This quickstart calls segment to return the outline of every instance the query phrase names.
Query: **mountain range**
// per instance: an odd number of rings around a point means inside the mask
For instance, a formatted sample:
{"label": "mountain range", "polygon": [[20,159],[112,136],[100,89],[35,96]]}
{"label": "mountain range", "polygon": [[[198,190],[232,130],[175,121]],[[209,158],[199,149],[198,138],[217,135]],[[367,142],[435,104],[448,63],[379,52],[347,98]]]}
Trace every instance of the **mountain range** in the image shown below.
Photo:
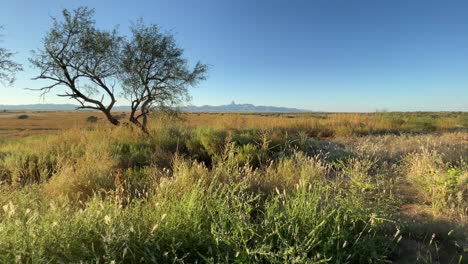
{"label": "mountain range", "polygon": [[197,106],[188,106],[182,107],[182,110],[192,112],[311,112],[313,111],[303,109],[291,108],[284,107],[268,106],[258,106],[251,104],[237,104],[233,102],[227,105],[213,106],[209,105]]}
{"label": "mountain range", "polygon": [[[233,102],[227,105],[212,106],[210,105],[196,106],[190,105],[179,108],[183,111],[194,112],[287,112],[291,113],[306,112],[313,112],[309,110],[293,108],[282,107],[268,106],[258,106],[251,104],[237,104]],[[16,110],[45,111],[73,111],[77,109],[78,105],[68,104],[29,104],[25,105],[0,105],[0,111],[5,110]],[[114,106],[113,110],[119,110],[121,111],[130,110],[130,106]]]}

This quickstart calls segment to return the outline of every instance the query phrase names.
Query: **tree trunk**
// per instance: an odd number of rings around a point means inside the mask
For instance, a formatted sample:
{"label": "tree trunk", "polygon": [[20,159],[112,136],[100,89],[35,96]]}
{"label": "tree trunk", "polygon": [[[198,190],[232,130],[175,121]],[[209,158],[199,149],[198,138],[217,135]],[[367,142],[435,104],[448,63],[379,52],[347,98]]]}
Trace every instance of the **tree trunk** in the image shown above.
{"label": "tree trunk", "polygon": [[113,116],[112,115],[109,111],[103,110],[104,113],[109,122],[116,126],[120,125],[120,121],[118,120]]}
{"label": "tree trunk", "polygon": [[146,125],[146,120],[145,122],[146,117],[144,115],[143,117],[143,123],[142,123],[137,119],[134,117],[130,117],[129,121],[138,127],[147,135],[149,135],[149,132]]}
{"label": "tree trunk", "polygon": [[141,129],[147,134],[149,134],[147,126],[147,114],[146,114],[142,117],[143,119]]}

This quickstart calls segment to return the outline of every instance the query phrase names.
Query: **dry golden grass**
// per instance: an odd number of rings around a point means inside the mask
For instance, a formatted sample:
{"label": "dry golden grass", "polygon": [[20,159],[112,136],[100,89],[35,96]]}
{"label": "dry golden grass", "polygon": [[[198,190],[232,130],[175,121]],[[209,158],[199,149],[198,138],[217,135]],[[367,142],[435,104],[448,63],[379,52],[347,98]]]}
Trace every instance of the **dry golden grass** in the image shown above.
{"label": "dry golden grass", "polygon": [[[20,254],[25,259],[43,260],[71,256],[63,262],[78,262],[83,259],[116,259],[131,263],[141,260],[141,247],[162,256],[159,248],[179,249],[182,244],[181,256],[187,256],[187,250],[195,252],[187,262],[200,261],[198,252],[208,252],[206,245],[215,248],[215,242],[220,237],[231,243],[254,229],[262,237],[282,238],[285,234],[291,238],[286,250],[298,246],[304,234],[321,235],[319,246],[332,245],[331,252],[341,254],[334,245],[358,241],[364,242],[360,247],[342,247],[357,256],[348,263],[368,263],[358,260],[359,256],[375,256],[378,261],[410,256],[409,261],[397,263],[415,263],[420,254],[430,257],[437,255],[441,263],[452,263],[466,247],[468,212],[467,166],[468,148],[467,113],[292,114],[186,113],[179,119],[152,117],[149,136],[126,126],[112,127],[99,112],[18,112],[0,114],[0,171],[0,220],[0,249],[0,263]],[[236,246],[235,251],[258,252],[271,244],[254,243],[249,239]],[[326,249],[298,249],[298,256],[306,256],[299,263],[308,262],[306,257]],[[128,251],[137,253],[121,256],[123,246],[132,246]],[[281,236],[263,232],[269,228],[281,231]],[[333,231],[343,240],[328,242]],[[88,116],[99,116],[97,123],[86,122]],[[371,232],[362,230],[361,226],[377,228]],[[445,248],[434,253],[424,251],[438,249],[440,244]],[[331,218],[322,208],[332,213],[342,212]],[[66,248],[57,246],[56,242],[73,246]],[[30,228],[19,228],[17,223],[24,223]],[[157,233],[156,243],[148,236]],[[264,197],[271,197],[271,203],[265,204]],[[17,119],[22,114],[28,115],[29,119]],[[25,253],[24,247],[35,251]],[[167,223],[157,222],[166,217]],[[319,233],[309,231],[318,227]],[[233,219],[239,222],[226,225]],[[272,248],[270,254],[280,252]],[[255,248],[242,249],[253,244]],[[135,230],[143,230],[135,236]]]}
{"label": "dry golden grass", "polygon": [[[86,118],[90,116],[97,116],[100,120],[96,123],[100,125],[108,125],[103,114],[100,112],[89,112],[67,111],[35,111],[31,112],[21,111],[17,111],[13,112],[0,112],[0,136],[23,136],[38,135],[56,133],[59,131],[76,127],[83,128],[96,126],[95,125],[86,121]],[[26,119],[17,119],[21,115],[27,115],[30,117]]]}
{"label": "dry golden grass", "polygon": [[[321,137],[361,135],[391,133],[445,131],[466,130],[468,122],[468,113],[339,113],[304,113],[296,114],[290,113],[276,114],[258,113],[254,114],[238,113],[182,113],[181,119],[163,120],[159,117],[151,117],[150,126],[167,125],[167,122],[190,127],[204,126],[222,129],[239,129],[254,128],[266,130],[278,129],[291,132],[306,131],[310,136]],[[65,129],[76,128],[85,128],[97,126],[110,126],[102,113],[97,111],[47,111],[19,112],[0,112],[0,136],[24,136],[57,133]],[[96,123],[90,123],[85,120],[90,116],[95,116],[100,119]],[[123,111],[115,111],[114,115],[130,114]],[[29,115],[28,119],[18,119],[18,115]],[[128,121],[123,117],[122,122]]]}

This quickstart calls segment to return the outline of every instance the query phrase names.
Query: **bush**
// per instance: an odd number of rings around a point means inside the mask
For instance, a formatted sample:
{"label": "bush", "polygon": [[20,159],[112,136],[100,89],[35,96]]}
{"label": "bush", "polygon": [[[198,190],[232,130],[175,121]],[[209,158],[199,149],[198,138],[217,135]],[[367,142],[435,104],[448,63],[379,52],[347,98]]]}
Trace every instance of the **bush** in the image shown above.
{"label": "bush", "polygon": [[16,118],[19,119],[28,119],[29,117],[30,116],[23,114],[25,115],[20,115]]}
{"label": "bush", "polygon": [[113,154],[116,155],[119,161],[119,167],[123,168],[140,167],[149,166],[152,162],[154,148],[151,144],[144,142],[117,142],[113,147]]}
{"label": "bush", "polygon": [[466,208],[468,208],[468,165],[461,160],[460,165],[455,167],[442,161],[442,155],[434,151],[423,150],[421,153],[412,153],[406,157],[408,169],[408,179],[417,189],[424,202],[431,204],[432,207],[438,211],[452,213],[462,217],[467,214]]}
{"label": "bush", "polygon": [[5,156],[0,162],[0,167],[3,167],[5,172],[10,177],[3,179],[14,185],[22,186],[27,184],[40,183],[44,182],[49,179],[52,175],[57,161],[55,156],[51,153],[31,153],[18,151]]}
{"label": "bush", "polygon": [[94,116],[90,116],[86,118],[86,121],[90,123],[96,123],[98,121],[98,117]]}

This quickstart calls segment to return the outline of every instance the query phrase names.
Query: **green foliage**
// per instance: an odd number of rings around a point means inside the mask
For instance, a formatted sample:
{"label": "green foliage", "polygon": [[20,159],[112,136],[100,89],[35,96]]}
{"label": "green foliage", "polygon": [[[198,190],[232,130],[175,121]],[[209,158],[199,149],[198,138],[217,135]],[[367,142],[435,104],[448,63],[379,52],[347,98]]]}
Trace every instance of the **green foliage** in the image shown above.
{"label": "green foliage", "polygon": [[[50,92],[55,86],[66,86],[67,93],[60,95],[78,101],[80,109],[89,109],[101,111],[112,125],[120,125],[119,120],[125,118],[125,113],[115,114],[111,111],[117,101],[117,95],[109,83],[120,82],[122,88],[123,96],[131,101],[131,110],[128,121],[136,125],[144,132],[148,133],[147,121],[150,114],[156,108],[165,112],[174,112],[174,107],[184,102],[189,98],[188,88],[206,79],[207,66],[199,62],[191,69],[187,61],[183,56],[183,50],[179,47],[170,33],[162,32],[156,24],[146,25],[141,19],[130,27],[131,37],[121,36],[116,27],[112,30],[102,30],[97,28],[94,16],[94,10],[86,7],[79,7],[73,10],[63,9],[61,19],[52,18],[53,22],[52,26],[43,39],[43,46],[35,51],[30,61],[40,72],[35,80],[48,80],[50,84],[38,89],[46,93]],[[16,69],[20,71],[21,67],[7,59],[12,55],[0,48],[0,58],[5,57],[5,67],[0,67],[0,80],[7,79]]]}
{"label": "green foliage", "polygon": [[466,210],[468,207],[468,178],[467,165],[462,159],[458,166],[454,167],[446,163],[439,157],[437,152],[424,151],[421,153],[413,153],[406,158],[408,165],[409,180],[417,187],[421,196],[432,205],[432,207],[439,211],[451,212],[462,216],[468,214]]}
{"label": "green foliage", "polygon": [[[131,200],[122,207],[115,201],[116,195],[105,198],[94,197],[77,208],[67,199],[59,198],[52,202],[40,197],[40,190],[34,189],[26,193],[16,192],[10,195],[9,201],[1,200],[5,204],[0,223],[0,258],[4,263],[19,259],[23,262],[61,261],[66,262],[89,261],[112,262],[126,262],[145,261],[189,263],[202,262],[256,263],[260,262],[277,263],[318,263],[327,259],[336,263],[355,262],[378,262],[384,259],[393,240],[385,240],[382,231],[383,219],[358,208],[366,203],[363,199],[356,199],[353,204],[346,203],[344,197],[324,182],[305,183],[298,185],[295,190],[266,193],[267,197],[250,192],[249,181],[245,176],[248,171],[238,171],[226,181],[216,175],[231,173],[228,167],[209,170],[197,164],[189,165],[183,162],[176,164],[173,179],[164,179],[158,184],[153,184],[154,191],[147,192],[145,200]],[[126,173],[130,181],[152,172],[131,170]],[[264,174],[266,182],[272,172]],[[30,204],[26,200],[37,201]]]}
{"label": "green foliage", "polygon": [[16,118],[19,119],[27,119],[30,117],[28,115],[22,114],[24,115],[20,115]]}
{"label": "green foliage", "polygon": [[44,182],[52,176],[57,160],[55,156],[51,153],[44,155],[30,153],[14,152],[14,153],[7,155],[2,159],[1,164],[6,173],[9,177],[1,180],[8,182],[21,185]]}
{"label": "green foliage", "polygon": [[198,140],[201,144],[208,154],[212,156],[220,153],[225,145],[228,134],[226,131],[222,130],[218,130],[210,128],[204,128],[206,129],[201,129],[197,130],[196,139],[194,140]]}
{"label": "green foliage", "polygon": [[468,127],[468,115],[464,114],[466,115],[459,115],[456,117],[459,125],[460,127],[464,127],[464,128]]}
{"label": "green foliage", "polygon": [[35,79],[46,80],[50,83],[39,89],[45,93],[49,92],[55,87],[60,85],[66,87],[67,92],[61,95],[78,101],[81,109],[90,109],[102,111],[113,125],[118,125],[119,121],[112,117],[111,111],[116,101],[116,96],[112,87],[106,86],[110,79],[115,80],[118,71],[117,67],[119,59],[120,49],[123,38],[118,35],[116,30],[101,30],[96,27],[94,17],[94,10],[86,7],[79,7],[71,11],[63,9],[61,19],[53,18],[52,28],[45,34],[42,43],[42,47],[34,51],[30,63],[41,72]]}
{"label": "green foliage", "polygon": [[148,143],[142,142],[119,142],[114,145],[113,149],[113,153],[116,155],[120,162],[120,166],[124,168],[139,167],[147,166],[151,164],[153,152],[152,145]]}
{"label": "green foliage", "polygon": [[[158,26],[154,24],[146,25],[141,19],[131,26],[130,30],[132,34],[128,41],[125,41],[119,57],[119,77],[122,81],[124,94],[127,98],[131,98],[131,116],[130,121],[136,124],[147,133],[147,122],[149,114],[155,107],[164,112],[174,112],[174,107],[183,103],[189,98],[188,89],[190,86],[194,86],[199,82],[206,79],[207,65],[197,62],[191,70],[187,61],[183,56],[183,50],[177,44],[172,34],[166,32],[162,32]],[[136,115],[137,110],[140,112]]]}
{"label": "green foliage", "polygon": [[189,153],[193,153],[195,158],[210,164],[215,156],[220,154],[225,146],[227,142],[228,133],[223,130],[219,130],[209,127],[207,128],[199,128],[194,131],[191,136],[189,140],[186,142],[186,146]]}
{"label": "green foliage", "polygon": [[[14,61],[12,57],[16,54],[5,48],[1,47],[0,48],[0,84],[12,84],[15,80],[15,76],[16,72],[21,71],[23,70],[22,65]],[[0,25],[0,30],[2,30],[4,26]]]}

